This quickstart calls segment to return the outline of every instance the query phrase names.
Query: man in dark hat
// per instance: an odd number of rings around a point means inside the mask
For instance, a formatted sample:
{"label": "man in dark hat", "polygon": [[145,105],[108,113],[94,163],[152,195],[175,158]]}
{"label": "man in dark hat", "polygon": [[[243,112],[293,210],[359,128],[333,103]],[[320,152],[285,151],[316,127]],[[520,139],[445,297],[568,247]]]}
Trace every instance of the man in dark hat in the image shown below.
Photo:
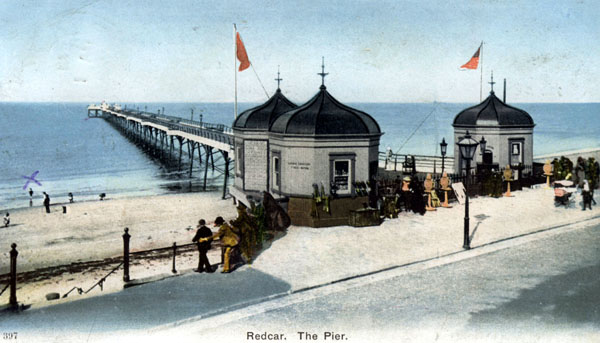
{"label": "man in dark hat", "polygon": [[240,241],[240,238],[233,230],[224,220],[223,218],[219,216],[215,220],[214,225],[215,227],[219,226],[219,231],[215,234],[210,237],[204,238],[199,239],[199,242],[203,242],[216,239],[220,240],[222,245],[225,247],[224,259],[224,263],[222,273],[230,273],[230,256],[232,249],[238,245]]}
{"label": "man in dark hat", "polygon": [[212,236],[212,231],[205,225],[206,223],[204,219],[201,219],[198,224],[198,229],[192,241],[193,242],[197,243],[199,254],[199,259],[198,268],[193,271],[201,273],[205,271],[211,274],[213,271],[206,254],[208,250],[210,250],[212,238],[202,242],[198,241],[203,238],[207,238]]}

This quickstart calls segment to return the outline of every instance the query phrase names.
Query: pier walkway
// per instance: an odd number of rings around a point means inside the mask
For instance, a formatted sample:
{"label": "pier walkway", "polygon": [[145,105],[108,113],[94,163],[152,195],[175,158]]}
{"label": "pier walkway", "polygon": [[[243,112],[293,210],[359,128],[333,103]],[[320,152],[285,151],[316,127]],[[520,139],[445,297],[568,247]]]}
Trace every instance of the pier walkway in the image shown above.
{"label": "pier walkway", "polygon": [[[123,109],[118,105],[110,105],[103,103],[99,105],[88,105],[88,117],[92,118],[96,117],[105,119],[114,127],[123,133],[128,139],[141,144],[162,160],[168,161],[177,160],[181,170],[182,157],[186,155],[189,162],[189,172],[191,177],[196,151],[200,165],[204,162],[203,189],[206,190],[208,168],[222,172],[224,176],[223,189],[223,199],[226,195],[229,176],[233,165],[234,155],[234,140],[232,130],[224,125],[220,124],[212,124],[163,114],[129,109]],[[215,154],[224,161],[224,166],[215,165]]]}
{"label": "pier walkway", "polygon": [[563,156],[570,159],[574,164],[579,156],[585,159],[592,157],[597,161],[600,160],[600,147],[596,147],[594,148],[590,148],[577,150],[573,150],[558,152],[550,154],[540,155],[533,157],[534,162],[544,163],[548,160],[551,161],[555,158],[559,158]]}

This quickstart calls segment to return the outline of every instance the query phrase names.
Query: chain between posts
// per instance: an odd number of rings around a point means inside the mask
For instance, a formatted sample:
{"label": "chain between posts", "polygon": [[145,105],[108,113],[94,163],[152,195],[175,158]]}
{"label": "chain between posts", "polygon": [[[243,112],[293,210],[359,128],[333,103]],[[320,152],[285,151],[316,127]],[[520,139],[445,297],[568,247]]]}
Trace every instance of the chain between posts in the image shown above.
{"label": "chain between posts", "polygon": [[123,262],[121,262],[118,266],[114,268],[97,282],[87,290],[85,291],[84,292],[82,288],[76,286],[74,287],[62,296],[62,298],[66,298],[73,290],[77,290],[78,294],[86,294],[88,293],[97,286],[99,286],[102,292],[103,290],[103,285],[107,278],[112,274],[118,270],[123,264]]}
{"label": "chain between posts", "polygon": [[10,282],[9,284],[6,284],[6,285],[2,291],[0,291],[0,297],[6,290],[10,286]]}
{"label": "chain between posts", "polygon": [[77,290],[78,294],[82,295],[81,294],[83,293],[83,289],[79,287],[76,286],[74,287],[62,296],[62,298],[66,298],[73,290]]}
{"label": "chain between posts", "polygon": [[122,261],[119,265],[112,270],[106,275],[102,278],[95,284],[86,291],[84,293],[86,294],[92,290],[94,288],[99,285],[102,291],[103,289],[103,283],[107,280],[105,279],[121,267],[124,263]]}

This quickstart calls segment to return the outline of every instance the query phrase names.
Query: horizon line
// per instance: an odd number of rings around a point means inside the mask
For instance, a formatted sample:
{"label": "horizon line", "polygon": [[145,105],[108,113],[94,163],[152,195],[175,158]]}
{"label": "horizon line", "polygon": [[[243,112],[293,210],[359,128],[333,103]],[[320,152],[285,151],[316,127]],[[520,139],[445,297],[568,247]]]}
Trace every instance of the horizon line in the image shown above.
{"label": "horizon line", "polygon": [[[345,103],[356,104],[432,104],[436,103],[455,104],[478,104],[483,102],[447,101],[437,101],[432,101],[359,101],[350,101]],[[158,101],[155,100],[151,101],[130,101],[126,102],[110,101],[104,101],[108,104],[123,104],[125,105],[129,103],[138,104],[194,104],[201,103],[224,104],[234,104],[234,101],[176,101],[172,100]],[[54,103],[58,104],[63,103],[70,103],[101,104],[103,101],[66,100],[64,101],[48,100],[31,100],[27,101],[21,100],[0,100],[0,103]],[[564,101],[560,102],[556,101],[532,102],[506,102],[510,104],[600,104],[600,100],[596,101]],[[238,102],[238,104],[261,104],[266,101],[245,101],[243,102]]]}

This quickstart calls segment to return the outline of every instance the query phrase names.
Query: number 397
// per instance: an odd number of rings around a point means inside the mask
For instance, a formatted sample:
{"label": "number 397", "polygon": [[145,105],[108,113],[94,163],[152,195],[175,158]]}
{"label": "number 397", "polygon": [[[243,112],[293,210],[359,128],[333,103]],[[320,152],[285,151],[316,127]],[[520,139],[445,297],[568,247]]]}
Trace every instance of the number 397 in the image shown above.
{"label": "number 397", "polygon": [[4,340],[18,339],[17,338],[17,332],[3,332],[2,336]]}

